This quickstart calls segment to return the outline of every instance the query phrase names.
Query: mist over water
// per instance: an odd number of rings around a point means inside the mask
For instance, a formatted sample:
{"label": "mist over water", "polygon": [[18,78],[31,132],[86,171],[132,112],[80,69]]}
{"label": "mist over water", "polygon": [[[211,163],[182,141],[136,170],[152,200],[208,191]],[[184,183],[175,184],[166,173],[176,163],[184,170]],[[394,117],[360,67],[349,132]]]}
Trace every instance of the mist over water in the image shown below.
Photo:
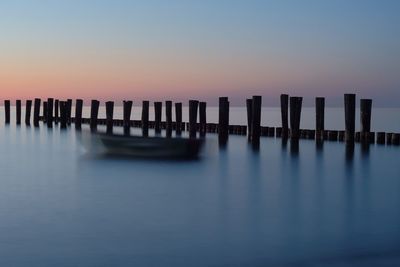
{"label": "mist over water", "polygon": [[[367,148],[357,145],[349,149],[343,143],[325,142],[321,147],[311,140],[300,140],[298,145],[272,138],[261,138],[260,149],[253,152],[244,136],[230,136],[226,149],[219,149],[217,136],[208,134],[202,157],[193,161],[149,160],[111,157],[100,154],[87,153],[81,143],[81,135],[72,128],[62,132],[57,128],[16,126],[14,118],[8,127],[0,122],[0,231],[0,266],[293,266],[378,266],[385,265],[394,266],[400,264],[400,193],[399,147],[372,145]],[[373,113],[372,130],[399,131],[398,110],[375,109]],[[344,129],[343,111],[326,109],[326,128]],[[263,109],[263,125],[280,126],[280,109]],[[313,109],[302,109],[302,128],[313,128],[314,120]],[[246,124],[244,108],[231,108],[231,123]],[[217,109],[209,108],[209,122],[217,122]],[[140,108],[134,108],[134,119],[140,118]],[[140,134],[140,129],[132,129],[133,134]],[[120,117],[121,110],[116,109],[116,118]]]}

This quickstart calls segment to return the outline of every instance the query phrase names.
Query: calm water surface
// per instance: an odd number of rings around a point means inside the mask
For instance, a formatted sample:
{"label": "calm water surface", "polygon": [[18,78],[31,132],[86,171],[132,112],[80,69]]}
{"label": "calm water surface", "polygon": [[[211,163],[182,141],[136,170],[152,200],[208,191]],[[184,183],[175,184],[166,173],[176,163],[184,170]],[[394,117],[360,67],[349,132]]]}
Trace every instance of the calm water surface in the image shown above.
{"label": "calm water surface", "polygon": [[[301,141],[298,146],[283,143],[280,139],[262,138],[258,153],[252,150],[243,136],[231,136],[226,149],[219,149],[216,136],[209,134],[202,158],[194,161],[146,160],[110,157],[86,152],[80,142],[81,135],[72,130],[62,131],[58,129],[17,127],[13,124],[6,127],[0,122],[0,266],[400,266],[400,148],[373,145],[368,149],[355,145],[354,150],[347,150],[343,143],[326,142],[318,149],[313,141]],[[397,127],[395,120],[384,126]],[[328,123],[342,125],[338,119]]]}

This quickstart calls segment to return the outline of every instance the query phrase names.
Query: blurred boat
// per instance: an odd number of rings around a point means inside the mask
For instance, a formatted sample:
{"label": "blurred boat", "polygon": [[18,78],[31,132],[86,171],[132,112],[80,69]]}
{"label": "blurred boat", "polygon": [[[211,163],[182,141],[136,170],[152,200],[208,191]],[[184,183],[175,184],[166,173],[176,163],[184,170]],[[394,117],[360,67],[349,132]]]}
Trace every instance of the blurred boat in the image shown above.
{"label": "blurred boat", "polygon": [[197,157],[203,144],[203,140],[199,139],[175,138],[153,137],[130,136],[110,134],[97,134],[99,140],[103,145],[107,153],[118,155],[124,155],[140,157],[156,157],[154,158],[167,157],[192,158]]}

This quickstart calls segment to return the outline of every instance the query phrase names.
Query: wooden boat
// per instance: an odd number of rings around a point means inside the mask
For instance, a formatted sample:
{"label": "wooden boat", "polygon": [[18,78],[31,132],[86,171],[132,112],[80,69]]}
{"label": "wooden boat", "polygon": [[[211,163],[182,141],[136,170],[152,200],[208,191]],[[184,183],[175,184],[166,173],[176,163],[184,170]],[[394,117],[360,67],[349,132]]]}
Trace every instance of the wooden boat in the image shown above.
{"label": "wooden boat", "polygon": [[197,157],[201,149],[204,140],[198,139],[176,138],[153,137],[130,136],[110,134],[97,134],[100,141],[104,146],[106,153],[118,155],[124,155],[140,157],[149,157],[162,158],[166,157],[185,158],[192,158]]}

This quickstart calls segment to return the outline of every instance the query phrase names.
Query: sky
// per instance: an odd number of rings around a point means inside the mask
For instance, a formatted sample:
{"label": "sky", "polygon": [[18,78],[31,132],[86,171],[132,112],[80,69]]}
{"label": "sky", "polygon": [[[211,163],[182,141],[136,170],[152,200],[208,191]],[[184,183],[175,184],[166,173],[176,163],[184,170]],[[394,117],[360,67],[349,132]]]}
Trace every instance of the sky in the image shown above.
{"label": "sky", "polygon": [[74,98],[109,100],[180,100],[197,99],[216,103],[218,96],[229,96],[233,105],[244,105],[246,96],[262,95],[264,105],[277,105],[281,92],[304,97],[305,104],[312,103],[315,96],[325,96],[328,105],[342,105],[344,93],[356,93],[361,98],[373,98],[375,106],[400,106],[400,0],[337,0],[331,1],[309,0],[263,0],[60,0],[0,0],[0,99],[25,99],[37,97]]}

